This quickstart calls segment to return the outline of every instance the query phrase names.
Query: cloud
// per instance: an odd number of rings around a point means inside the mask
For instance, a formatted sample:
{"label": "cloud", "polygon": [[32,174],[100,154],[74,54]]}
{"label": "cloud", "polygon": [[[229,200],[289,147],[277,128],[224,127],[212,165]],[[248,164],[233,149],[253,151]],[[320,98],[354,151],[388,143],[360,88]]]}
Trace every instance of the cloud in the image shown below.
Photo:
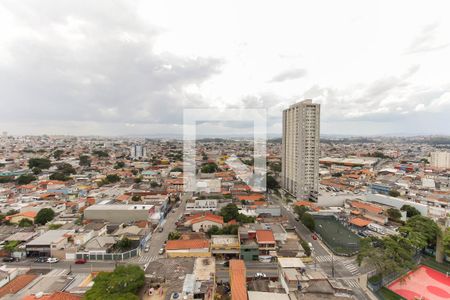
{"label": "cloud", "polygon": [[423,52],[427,52],[439,50],[446,48],[450,45],[450,43],[444,43],[437,41],[437,37],[436,37],[439,33],[439,23],[434,23],[428,25],[424,27],[420,33],[413,41],[405,53],[412,54]]}
{"label": "cloud", "polygon": [[153,41],[159,32],[154,28],[150,28],[140,20],[135,9],[121,1],[117,1],[105,8],[105,4],[91,3],[87,6],[82,6],[75,2],[54,5],[30,2],[26,7],[11,1],[6,8],[17,18],[17,26],[27,29],[27,36],[18,36],[6,46],[12,58],[12,62],[0,66],[0,86],[3,101],[9,102],[0,113],[3,122],[26,120],[33,121],[88,122],[93,121],[101,123],[116,122],[123,124],[168,124],[181,123],[182,108],[193,103],[208,103],[201,96],[186,92],[186,87],[190,85],[198,85],[221,71],[222,59],[207,57],[181,57],[168,53],[155,54]]}
{"label": "cloud", "polygon": [[281,82],[289,80],[297,79],[306,76],[307,72],[305,69],[293,69],[291,70],[287,70],[280,73],[271,79],[271,82]]}

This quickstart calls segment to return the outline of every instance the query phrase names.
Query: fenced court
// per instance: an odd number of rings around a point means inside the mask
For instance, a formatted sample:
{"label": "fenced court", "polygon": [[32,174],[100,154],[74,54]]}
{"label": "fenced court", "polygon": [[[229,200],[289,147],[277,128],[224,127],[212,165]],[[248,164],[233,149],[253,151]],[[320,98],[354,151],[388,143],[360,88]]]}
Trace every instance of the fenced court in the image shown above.
{"label": "fenced court", "polygon": [[409,300],[421,299],[426,300],[437,300],[450,299],[450,279],[449,274],[445,274],[426,266],[421,265],[418,269],[412,271],[388,285],[389,289],[399,295]]}
{"label": "fenced court", "polygon": [[322,240],[335,254],[348,256],[356,254],[359,250],[359,237],[348,229],[342,224],[333,216],[324,216],[314,215],[315,225],[315,230]]}

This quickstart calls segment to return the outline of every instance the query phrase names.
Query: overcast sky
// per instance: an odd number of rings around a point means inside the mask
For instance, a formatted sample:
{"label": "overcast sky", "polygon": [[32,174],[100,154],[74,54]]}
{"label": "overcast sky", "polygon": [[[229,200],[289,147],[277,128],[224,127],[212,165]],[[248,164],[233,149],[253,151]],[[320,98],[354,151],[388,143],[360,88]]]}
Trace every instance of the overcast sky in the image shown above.
{"label": "overcast sky", "polygon": [[[0,130],[15,134],[44,134],[157,135],[181,133],[183,108],[267,108],[269,117],[268,133],[281,133],[281,111],[297,101],[308,98],[322,104],[321,132],[325,134],[371,135],[376,134],[450,134],[450,22],[448,1],[420,1],[420,6],[408,1],[184,1],[128,1],[0,0]],[[231,133],[227,124],[202,124],[202,132]]]}

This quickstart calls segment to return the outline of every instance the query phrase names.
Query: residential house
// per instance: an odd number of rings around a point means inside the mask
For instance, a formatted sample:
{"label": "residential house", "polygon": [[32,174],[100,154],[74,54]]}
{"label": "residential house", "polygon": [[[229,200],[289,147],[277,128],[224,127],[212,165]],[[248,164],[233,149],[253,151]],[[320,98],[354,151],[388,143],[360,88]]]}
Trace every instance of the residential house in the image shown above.
{"label": "residential house", "polygon": [[27,256],[35,257],[42,256],[46,257],[57,256],[58,250],[63,250],[68,244],[68,240],[69,236],[73,235],[73,232],[69,230],[51,230],[44,233],[38,237],[32,240],[26,244],[26,250]]}
{"label": "residential house", "polygon": [[207,257],[211,256],[210,247],[210,241],[202,239],[198,239],[196,240],[171,240],[167,241],[166,248],[166,252],[168,257]]}
{"label": "residential house", "polygon": [[259,253],[260,256],[268,256],[266,255],[275,256],[273,255],[276,251],[276,242],[272,230],[256,230],[256,241],[258,245]]}
{"label": "residential house", "polygon": [[214,256],[227,259],[232,258],[239,258],[240,254],[240,244],[239,239],[237,235],[212,235],[210,241],[211,239],[211,254]]}

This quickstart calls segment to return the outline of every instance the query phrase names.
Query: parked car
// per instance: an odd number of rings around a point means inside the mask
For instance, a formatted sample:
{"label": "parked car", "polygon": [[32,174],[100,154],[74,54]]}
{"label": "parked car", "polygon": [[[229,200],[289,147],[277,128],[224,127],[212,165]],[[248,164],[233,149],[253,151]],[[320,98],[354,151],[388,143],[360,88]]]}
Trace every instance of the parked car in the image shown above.
{"label": "parked car", "polygon": [[4,262],[14,262],[15,260],[15,258],[13,257],[5,257],[1,260]]}
{"label": "parked car", "polygon": [[317,240],[317,236],[314,234],[313,234],[310,236],[314,239],[312,240]]}
{"label": "parked car", "polygon": [[75,264],[84,264],[88,261],[86,259],[82,258],[78,259],[75,261]]}
{"label": "parked car", "polygon": [[51,257],[47,259],[47,263],[55,263],[59,262],[59,259]]}
{"label": "parked car", "polygon": [[163,230],[163,227],[159,227],[158,230],[158,232],[163,232],[164,228]]}
{"label": "parked car", "polygon": [[164,254],[165,250],[164,248],[160,248],[159,253],[158,251],[159,255],[160,255]]}
{"label": "parked car", "polygon": [[255,277],[260,278],[266,278],[267,277],[265,273],[261,273],[260,272],[256,273]]}
{"label": "parked car", "polygon": [[35,262],[38,263],[43,263],[47,262],[47,258],[45,257],[39,257],[35,259]]}
{"label": "parked car", "polygon": [[149,252],[150,247],[148,245],[144,248],[144,252]]}

